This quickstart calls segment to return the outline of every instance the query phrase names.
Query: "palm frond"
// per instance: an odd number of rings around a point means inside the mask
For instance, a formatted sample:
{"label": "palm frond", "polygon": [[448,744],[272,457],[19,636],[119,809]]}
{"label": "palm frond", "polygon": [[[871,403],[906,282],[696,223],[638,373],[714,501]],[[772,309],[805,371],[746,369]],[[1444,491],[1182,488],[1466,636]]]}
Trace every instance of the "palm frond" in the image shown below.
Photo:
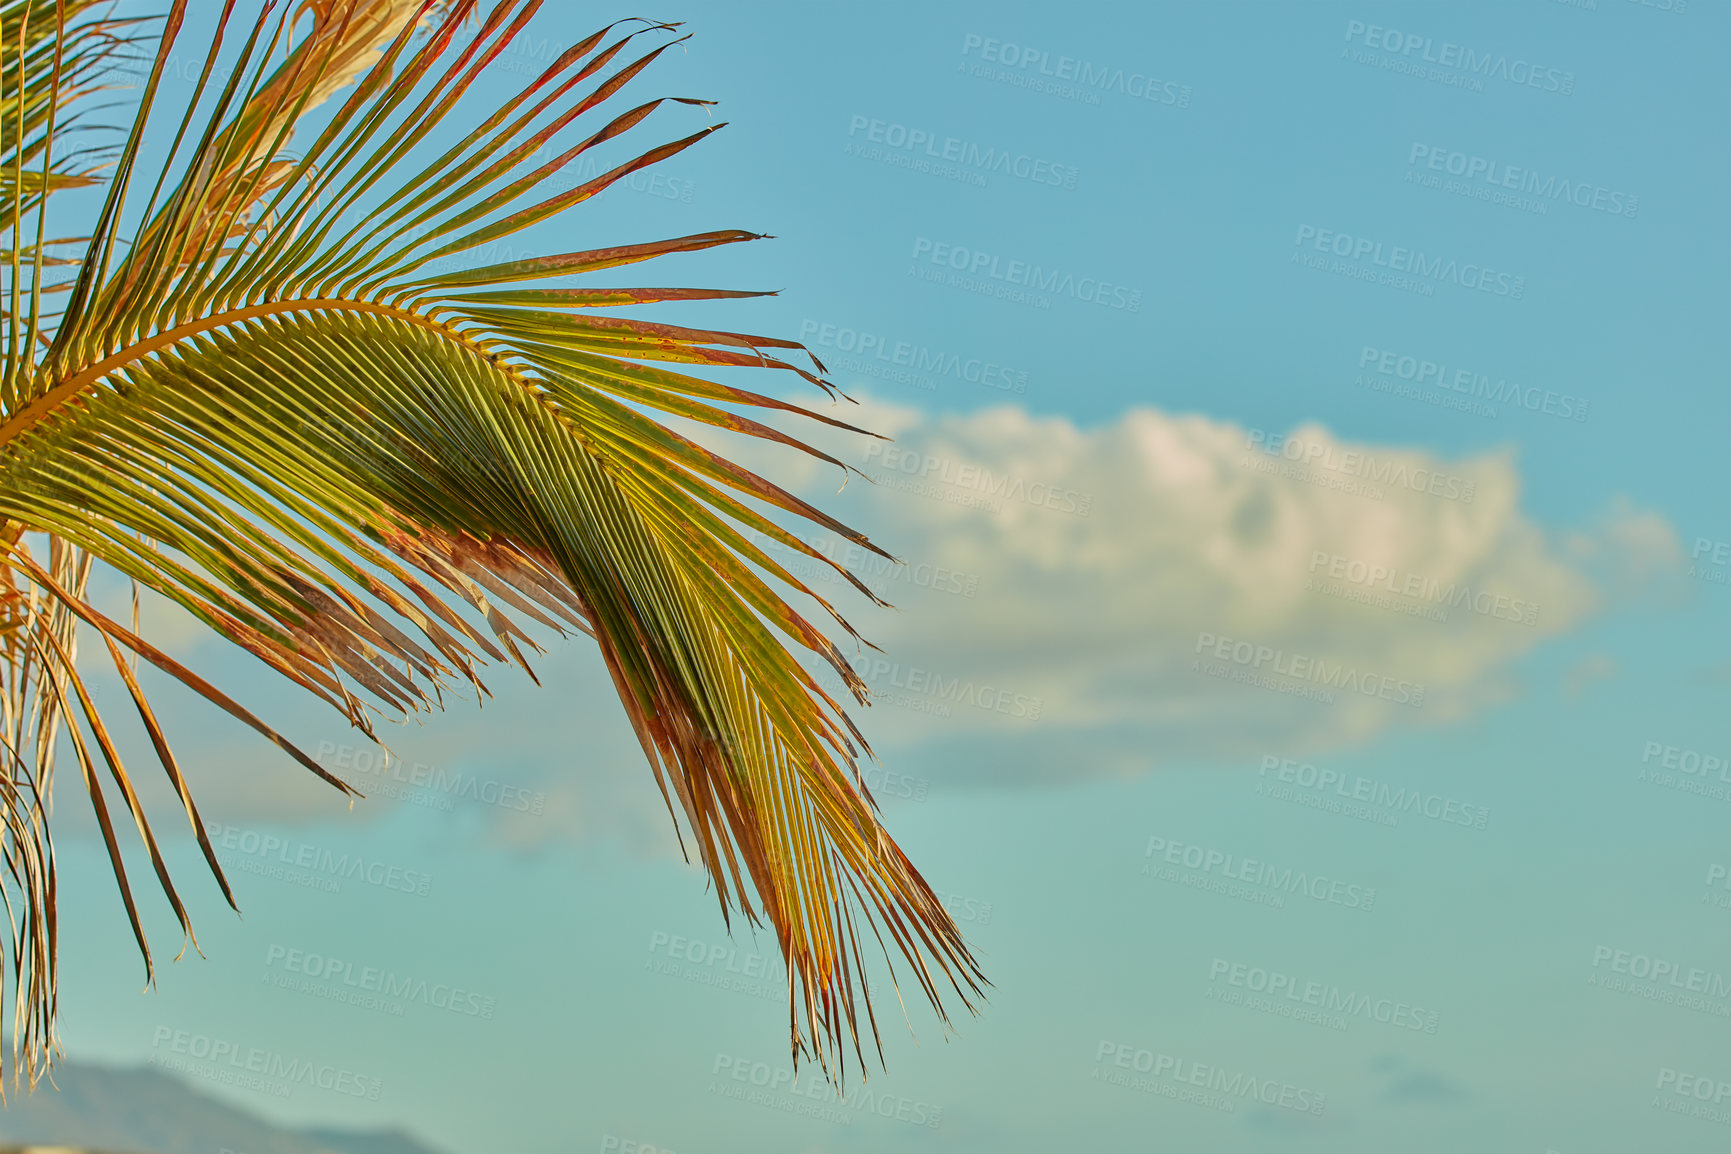
{"label": "palm frond", "polygon": [[[13,1072],[37,1080],[56,1050],[54,1024],[57,1008],[57,890],[48,815],[58,734],[79,709],[96,716],[76,667],[76,616],[64,602],[19,579],[11,558],[25,555],[23,523],[0,518],[0,761],[6,768],[0,791],[0,849],[6,863],[0,889],[7,911],[10,966],[0,968],[0,1003],[10,969]],[[78,260],[50,254],[83,241],[46,238],[46,205],[56,192],[96,184],[101,149],[71,149],[65,143],[86,128],[73,108],[103,88],[109,67],[126,46],[129,22],[100,14],[96,0],[13,0],[0,4],[0,224],[10,242],[0,254],[6,274],[0,300],[0,340],[4,341],[5,366],[0,371],[0,408],[13,402],[22,368],[46,339],[43,299],[71,287],[44,277],[44,269],[76,266]],[[73,599],[81,598],[90,573],[90,558],[50,536],[46,576]],[[87,782],[92,781],[89,745],[76,733],[74,743]],[[181,908],[164,871],[158,872],[177,911]],[[112,828],[98,808],[111,847]],[[123,882],[129,913],[135,912]]]}
{"label": "palm frond", "polygon": [[[19,533],[46,533],[67,558],[93,559],[172,600],[373,735],[375,717],[404,717],[466,684],[485,694],[480,668],[491,660],[529,666],[530,624],[594,637],[669,807],[711,878],[724,918],[736,909],[773,926],[788,966],[791,1046],[839,1079],[850,1047],[863,1062],[866,1025],[882,1057],[862,966],[861,929],[900,955],[941,1018],[947,993],[971,1007],[983,980],[953,920],[881,824],[855,762],[864,738],[796,654],[829,664],[859,704],[868,693],[838,646],[783,597],[809,597],[847,637],[857,636],[836,609],[753,543],[756,532],[864,584],[783,524],[810,521],[886,557],[875,545],[783,488],[700,444],[675,424],[730,430],[849,467],[739,409],[849,424],[697,373],[747,367],[831,389],[796,342],[597,313],[608,306],[762,295],[734,290],[588,287],[564,281],[660,257],[760,239],[754,232],[725,231],[452,269],[710,135],[719,124],[639,153],[581,185],[544,197],[538,187],[562,167],[686,98],[655,99],[612,114],[600,108],[667,49],[672,25],[610,25],[563,53],[508,103],[470,122],[462,99],[539,8],[536,0],[409,6],[393,0],[323,0],[312,32],[293,45],[288,9],[269,10],[232,50],[220,35],[143,209],[128,210],[144,130],[184,8],[175,3],[96,229],[43,351],[14,336],[0,402],[0,517],[12,531],[11,603],[41,605],[95,629],[117,667],[133,653],[235,712],[234,702],[87,602],[79,583],[31,558]],[[114,744],[82,686],[68,638],[25,645],[70,736],[131,912],[131,897],[99,784],[106,768],[156,864],[155,843]],[[197,808],[134,679],[127,681],[157,752],[202,840]],[[331,97],[321,128],[294,158],[283,146],[313,100]],[[240,58],[220,93],[207,83],[223,50]],[[243,718],[318,773],[317,765],[250,713]],[[190,940],[184,912],[165,871],[156,872]]]}

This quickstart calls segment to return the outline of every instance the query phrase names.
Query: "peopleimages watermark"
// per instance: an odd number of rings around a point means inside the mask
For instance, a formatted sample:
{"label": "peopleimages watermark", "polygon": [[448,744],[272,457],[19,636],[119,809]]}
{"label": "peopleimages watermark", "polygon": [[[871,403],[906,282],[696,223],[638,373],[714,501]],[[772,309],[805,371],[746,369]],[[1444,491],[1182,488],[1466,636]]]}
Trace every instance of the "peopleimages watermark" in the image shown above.
{"label": "peopleimages watermark", "polygon": [[1593,972],[1587,976],[1590,985],[1716,1016],[1731,1017],[1731,980],[1721,973],[1683,964],[1675,960],[1620,949],[1598,944],[1594,949],[1592,962]]}
{"label": "peopleimages watermark", "polygon": [[861,461],[879,464],[891,474],[871,478],[878,483],[945,501],[999,512],[1004,501],[1018,502],[1082,517],[1090,515],[1093,497],[1088,493],[1044,481],[1028,482],[1025,478],[1009,473],[997,474],[985,466],[904,448],[875,439],[863,447]]}
{"label": "peopleimages watermark", "polygon": [[598,1154],[675,1154],[669,1147],[657,1146],[612,1134],[602,1136]]}
{"label": "peopleimages watermark", "polygon": [[[442,804],[433,807],[449,810],[448,797],[540,816],[545,810],[546,794],[491,779],[418,762],[408,762],[373,747],[320,741],[316,757],[329,768],[353,770],[383,778],[383,793],[423,805],[435,794]],[[392,788],[394,784],[408,786],[408,790]]]}
{"label": "peopleimages watermark", "polygon": [[1308,592],[1317,593],[1405,615],[1445,624],[1449,616],[1446,610],[1411,600],[1392,597],[1376,591],[1363,589],[1312,575],[1307,577],[1303,588]]}
{"label": "peopleimages watermark", "polygon": [[709,1092],[793,1113],[849,1124],[854,1114],[871,1115],[936,1130],[942,1120],[943,1106],[902,1095],[878,1092],[868,1084],[858,1084],[844,1098],[832,1084],[814,1077],[799,1087],[794,1070],[728,1054],[715,1055]]}
{"label": "peopleimages watermark", "polygon": [[1398,825],[1402,813],[1421,816],[1440,823],[1484,830],[1488,821],[1489,807],[1463,802],[1455,798],[1363,777],[1268,753],[1260,759],[1257,794],[1389,826]]}
{"label": "peopleimages watermark", "polygon": [[1574,89],[1575,73],[1492,50],[1487,50],[1356,20],[1348,20],[1341,58],[1401,74],[1477,92],[1485,91],[1487,81],[1499,81],[1561,95],[1571,95]]}
{"label": "peopleimages watermark", "polygon": [[[1265,678],[1264,666],[1267,673],[1291,680],[1272,684],[1322,685],[1417,708],[1422,706],[1426,690],[1424,685],[1373,672],[1362,671],[1339,660],[1330,666],[1329,660],[1200,630],[1193,653],[1208,653],[1217,661],[1230,662],[1250,677]],[[1224,677],[1200,659],[1192,662],[1192,671]]]}
{"label": "peopleimages watermark", "polygon": [[849,569],[880,596],[892,591],[892,586],[899,582],[915,587],[974,599],[979,587],[981,575],[929,562],[899,563],[852,542],[817,533],[807,542],[831,560]]}
{"label": "peopleimages watermark", "polygon": [[1731,584],[1731,541],[1718,541],[1703,537],[1697,537],[1692,545],[1687,576],[1713,584],[1724,585]]}
{"label": "peopleimages watermark", "polygon": [[[695,183],[690,179],[668,174],[651,167],[627,173],[592,195],[589,199],[599,202],[615,191],[632,191],[655,199],[691,204],[695,193]],[[584,153],[547,177],[547,191],[569,189],[596,179],[612,169],[602,169],[593,154]]]}
{"label": "peopleimages watermark", "polygon": [[856,671],[870,686],[881,687],[887,679],[889,687],[926,696],[949,705],[970,706],[982,711],[1025,720],[1038,720],[1043,707],[1043,699],[972,679],[945,675],[933,670],[880,657],[860,659],[856,664]]}
{"label": "peopleimages watermark", "polygon": [[1540,606],[1523,598],[1503,593],[1494,593],[1482,587],[1475,590],[1469,582],[1450,580],[1446,584],[1438,579],[1403,571],[1396,566],[1315,550],[1310,563],[1304,589],[1446,623],[1448,609],[1465,610],[1487,618],[1535,627]]}
{"label": "peopleimages watermark", "polygon": [[780,1000],[787,997],[788,989],[779,959],[766,955],[742,951],[732,944],[712,943],[659,930],[652,933],[644,969],[649,972],[768,1000]]}
{"label": "peopleimages watermark", "polygon": [[800,340],[849,355],[840,357],[825,355],[824,360],[845,370],[899,383],[907,383],[928,391],[935,390],[940,379],[976,385],[1006,393],[1025,394],[1028,372],[987,358],[964,355],[827,322],[806,319],[801,322]]}
{"label": "peopleimages watermark", "polygon": [[331,1063],[311,1059],[293,1058],[272,1050],[239,1044],[230,1040],[159,1025],[153,1034],[151,1065],[288,1098],[296,1086],[307,1086],[372,1101],[379,1101],[383,1081]]}
{"label": "peopleimages watermark", "polygon": [[[1468,368],[1451,367],[1445,363],[1365,344],[1361,349],[1358,367],[1362,370],[1370,368],[1376,376],[1367,380],[1363,374],[1353,383],[1380,392],[1396,392],[1402,383],[1411,387],[1400,395],[1482,416],[1495,417],[1498,412],[1483,401],[1567,420],[1584,423],[1590,410],[1590,400],[1573,394],[1521,384],[1504,377],[1495,378]],[[1419,394],[1421,387],[1438,391],[1432,395]]]}
{"label": "peopleimages watermark", "polygon": [[1716,754],[1687,747],[1675,746],[1659,740],[1649,740],[1644,743],[1637,781],[1720,800],[1731,800],[1731,754]]}
{"label": "peopleimages watermark", "polygon": [[[1702,903],[1712,905],[1722,909],[1731,909],[1731,875],[1726,864],[1712,863],[1708,867],[1704,891],[1702,895]],[[1715,894],[1715,888],[1723,892]]]}
{"label": "peopleimages watermark", "polygon": [[1724,1125],[1731,1125],[1731,1105],[1726,1105],[1726,1099],[1731,1097],[1731,1079],[1681,1071],[1676,1068],[1661,1066],[1658,1071],[1652,1106],[1670,1113],[1680,1114]]}
{"label": "peopleimages watermark", "polygon": [[[630,190],[663,200],[691,203],[696,188],[692,181],[669,175],[652,166],[624,174],[588,198],[597,202],[616,190]],[[544,177],[546,190],[570,189],[594,180],[612,171],[612,166],[603,167],[593,152],[586,151],[567,161]],[[516,165],[523,175],[549,164],[569,150],[567,146],[543,143],[520,159]]]}
{"label": "peopleimages watermark", "polygon": [[1224,1112],[1236,1112],[1239,1103],[1245,1100],[1318,1116],[1325,1110],[1326,1094],[1277,1079],[1263,1078],[1129,1044],[1103,1040],[1098,1043],[1091,1079]]}
{"label": "peopleimages watermark", "polygon": [[340,892],[342,881],[357,881],[391,891],[425,897],[430,892],[430,873],[358,854],[339,853],[312,843],[213,822],[206,825],[214,849],[236,851],[242,856],[217,854],[223,866],[331,892]]}
{"label": "peopleimages watermark", "polygon": [[[1551,203],[1564,203],[1614,216],[1635,218],[1639,204],[1639,196],[1600,185],[1541,173],[1528,167],[1509,165],[1499,161],[1438,146],[1414,142],[1410,147],[1406,182],[1425,184],[1425,177],[1432,178],[1429,186],[1545,215]],[[1461,179],[1442,183],[1438,173]]]}
{"label": "peopleimages watermark", "polygon": [[[117,53],[107,58],[107,67],[101,78],[101,83],[145,82],[150,76],[157,61],[154,54],[123,54]],[[161,81],[168,83],[178,82],[189,85],[198,83],[209,61],[204,53],[184,54],[173,52],[162,61]],[[236,75],[232,64],[218,64],[213,66],[206,84],[207,88],[219,91]]]}
{"label": "peopleimages watermark", "polygon": [[1284,908],[1286,896],[1306,896],[1315,901],[1370,912],[1377,896],[1375,888],[1250,858],[1204,846],[1176,841],[1155,835],[1148,838],[1141,875],[1235,897],[1258,904]]}
{"label": "peopleimages watermark", "polygon": [[894,797],[923,802],[927,799],[930,786],[930,780],[892,771],[886,770],[879,766],[868,766],[861,771],[861,776],[874,797]]}
{"label": "peopleimages watermark", "polygon": [[[1512,300],[1523,300],[1526,277],[1498,270],[1481,263],[1463,262],[1400,245],[1386,245],[1380,240],[1301,223],[1295,237],[1292,263],[1431,297],[1435,284],[1448,284]],[[1305,251],[1306,247],[1323,256],[1314,256]],[[1326,258],[1331,255],[1338,259],[1332,262]]]}
{"label": "peopleimages watermark", "polygon": [[[1627,0],[1630,4],[1656,11],[1679,15],[1686,11],[1689,0]],[[1599,10],[1599,0],[1554,0],[1555,3],[1584,11],[1595,12]],[[1606,0],[1614,4],[1615,0]]]}
{"label": "peopleimages watermark", "polygon": [[497,997],[376,966],[360,965],[343,958],[273,943],[266,950],[267,983],[337,1001],[351,1002],[400,1015],[405,1004],[417,1004],[461,1016],[492,1020],[496,1009]]}
{"label": "peopleimages watermark", "polygon": [[990,924],[994,906],[992,902],[978,899],[960,894],[933,890],[936,897],[955,920],[984,925]]}
{"label": "peopleimages watermark", "polygon": [[529,75],[539,75],[563,54],[571,45],[565,41],[552,37],[538,37],[525,31],[515,36],[505,44],[498,57],[488,66],[504,71],[517,72]]}
{"label": "peopleimages watermark", "polygon": [[[1253,467],[1265,472],[1315,483],[1330,474],[1340,483],[1325,486],[1381,500],[1387,487],[1468,503],[1474,501],[1476,481],[1392,456],[1379,457],[1367,451],[1342,448],[1332,443],[1252,428],[1247,430],[1245,450],[1259,455],[1240,462],[1241,467]],[[1275,468],[1264,468],[1258,458],[1276,458],[1295,467],[1290,471],[1278,471],[1278,461],[1269,463]]]}
{"label": "peopleimages watermark", "polygon": [[1096,64],[1085,59],[1061,55],[1054,58],[1050,52],[970,32],[964,36],[958,70],[964,74],[1021,87],[1089,105],[1101,104],[1101,93],[1115,93],[1127,98],[1179,108],[1188,108],[1192,94],[1191,86],[1143,72]]}
{"label": "peopleimages watermark", "polygon": [[1433,1036],[1438,1030],[1439,1012],[1396,999],[1381,997],[1312,980],[1301,980],[1294,975],[1217,957],[1211,961],[1206,999],[1253,1009],[1338,1030],[1347,1030],[1350,1019],[1358,1018]]}
{"label": "peopleimages watermark", "polygon": [[[800,539],[825,557],[849,570],[873,595],[886,600],[901,592],[901,586],[974,599],[979,589],[980,575],[929,562],[910,562],[890,559],[819,531]],[[793,578],[804,583],[824,583],[852,589],[854,585],[832,566],[748,526],[742,532],[750,543],[770,555]]]}
{"label": "peopleimages watermark", "polygon": [[[955,711],[950,703],[918,693],[906,693],[871,685],[869,699],[872,706],[892,706],[939,718],[952,718]],[[816,668],[816,679],[822,689],[833,697],[847,697],[851,692],[827,664]]]}
{"label": "peopleimages watermark", "polygon": [[1079,168],[1013,149],[987,146],[952,136],[939,137],[934,131],[857,114],[851,115],[848,133],[850,140],[843,153],[983,187],[994,174],[1035,184],[1068,189],[1076,188]]}
{"label": "peopleimages watermark", "polygon": [[[1043,308],[1050,307],[1048,294],[1119,311],[1139,312],[1143,291],[1094,276],[1078,276],[1071,270],[1045,267],[1027,260],[1009,259],[991,252],[918,236],[914,242],[909,273],[919,278],[1021,303],[1034,303]],[[922,261],[935,268],[928,270],[921,267]]]}

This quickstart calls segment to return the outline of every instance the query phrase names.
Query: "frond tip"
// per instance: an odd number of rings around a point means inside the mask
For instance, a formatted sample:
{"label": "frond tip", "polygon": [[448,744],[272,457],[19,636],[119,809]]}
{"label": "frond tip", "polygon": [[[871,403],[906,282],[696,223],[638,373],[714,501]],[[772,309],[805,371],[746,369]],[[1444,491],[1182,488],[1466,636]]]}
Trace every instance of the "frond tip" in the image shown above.
{"label": "frond tip", "polygon": [[[859,703],[866,688],[836,644],[783,597],[813,601],[846,636],[857,636],[838,611],[755,544],[762,536],[866,586],[782,522],[808,522],[881,554],[881,549],[800,498],[695,440],[700,425],[767,441],[849,467],[742,409],[862,431],[798,405],[701,375],[706,368],[781,373],[834,393],[798,342],[609,315],[610,307],[762,295],[731,290],[599,287],[572,279],[657,258],[761,239],[755,232],[721,231],[497,262],[496,247],[705,138],[713,127],[627,157],[578,185],[544,196],[547,178],[684,98],[602,109],[669,44],[633,56],[636,40],[672,29],[643,22],[605,28],[560,55],[505,105],[468,120],[465,99],[535,12],[539,0],[503,0],[482,15],[475,1],[315,0],[311,31],[294,43],[288,7],[268,10],[244,41],[222,91],[206,90],[226,37],[218,34],[161,173],[147,181],[134,169],[182,8],[175,4],[99,220],[59,314],[30,314],[33,342],[14,334],[0,404],[0,521],[8,530],[3,610],[90,626],[118,666],[129,652],[190,685],[329,779],[309,757],[140,636],[94,611],[64,575],[18,546],[23,533],[44,534],[65,557],[96,561],[174,602],[372,734],[372,719],[433,707],[492,660],[527,666],[528,624],[593,636],[676,823],[713,881],[721,910],[771,924],[787,964],[792,1048],[839,1080],[850,1048],[863,1065],[866,1033],[882,1058],[861,938],[874,938],[894,978],[898,954],[942,1020],[949,995],[971,1009],[985,982],[954,921],[881,824],[855,764],[864,739],[798,656],[830,665]],[[186,920],[107,729],[79,689],[73,650],[40,639],[25,648],[51,672],[52,713],[64,719],[145,949],[96,771],[106,767],[132,812],[171,905]],[[202,822],[147,703],[132,693],[154,748],[204,843]],[[290,157],[283,146],[314,101],[330,98],[315,134]],[[34,730],[8,728],[20,757],[44,754]],[[140,213],[124,211],[130,188],[154,186]]]}

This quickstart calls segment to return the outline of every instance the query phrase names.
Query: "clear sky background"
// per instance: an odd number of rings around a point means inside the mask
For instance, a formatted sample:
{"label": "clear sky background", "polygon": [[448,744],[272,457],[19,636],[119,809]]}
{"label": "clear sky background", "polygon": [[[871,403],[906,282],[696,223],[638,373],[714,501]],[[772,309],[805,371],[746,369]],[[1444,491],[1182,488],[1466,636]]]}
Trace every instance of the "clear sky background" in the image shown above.
{"label": "clear sky background", "polygon": [[[226,827],[244,921],[227,912],[185,840],[175,852],[205,952],[165,966],[150,993],[80,799],[61,798],[64,1042],[72,1057],[131,1065],[166,1055],[165,1030],[330,1062],[381,1081],[376,1101],[299,1086],[286,1098],[223,1084],[194,1061],[195,1084],[285,1122],[405,1126],[450,1150],[572,1154],[635,1142],[678,1153],[891,1151],[1719,1151],[1731,1140],[1731,772],[1702,767],[1731,760],[1727,304],[1731,8],[1703,2],[1320,3],[675,5],[648,12],[693,31],[625,93],[712,97],[713,111],[672,105],[632,135],[640,149],[724,118],[728,128],[525,242],[551,252],[736,227],[777,236],[597,281],[781,289],[776,299],[656,309],[655,316],[808,339],[899,456],[834,442],[882,485],[849,484],[784,455],[760,459],[911,563],[881,579],[896,611],[840,601],[886,653],[866,717],[888,826],[956,912],[994,982],[990,1002],[948,1036],[927,1010],[880,1001],[888,1069],[830,1118],[796,1113],[823,1101],[749,1081],[789,1066],[771,933],[727,935],[698,874],[680,862],[665,812],[592,645],[554,644],[535,686],[503,670],[484,709],[467,703],[389,738],[399,754],[532,808],[348,770],[339,722],[165,614],[153,626],[372,795],[353,809],[215,711],[160,689],[209,816]],[[407,1003],[397,1015],[282,987],[290,949],[475,992],[491,1017]],[[1332,703],[1212,674],[1242,672],[1213,637],[1345,664],[1424,692],[1415,705],[1338,691]],[[475,117],[563,46],[629,10],[554,3],[537,15],[521,52],[471,92]],[[347,879],[335,891],[269,876],[253,837],[362,857],[419,894]],[[1032,303],[974,293],[933,256],[1054,268],[1076,288]],[[1308,585],[1339,561],[1460,588],[1487,608]],[[1515,385],[1539,410],[1405,385],[1402,356]],[[1012,156],[1011,169],[904,167],[895,127]],[[1305,1018],[1249,1002],[1270,973],[1363,1010]],[[858,336],[955,358],[959,372],[889,373]],[[1287,1094],[1184,1098],[1200,1064]],[[1105,88],[1044,92],[1027,53],[1108,77]],[[1318,896],[1225,879],[1247,859],[1305,876]],[[1534,173],[1523,203],[1499,203],[1470,159]],[[1363,454],[1426,480],[1351,492]],[[1397,246],[1455,271],[1378,283]],[[175,953],[172,916],[147,901],[158,954]],[[1009,713],[977,707],[968,686],[1010,691]],[[1469,49],[1494,75],[1430,63]],[[1258,448],[1288,437],[1312,472]],[[203,5],[185,36],[201,50],[215,5]],[[998,388],[965,379],[971,362],[999,366]],[[1127,290],[1104,306],[1085,299],[1102,280]]]}

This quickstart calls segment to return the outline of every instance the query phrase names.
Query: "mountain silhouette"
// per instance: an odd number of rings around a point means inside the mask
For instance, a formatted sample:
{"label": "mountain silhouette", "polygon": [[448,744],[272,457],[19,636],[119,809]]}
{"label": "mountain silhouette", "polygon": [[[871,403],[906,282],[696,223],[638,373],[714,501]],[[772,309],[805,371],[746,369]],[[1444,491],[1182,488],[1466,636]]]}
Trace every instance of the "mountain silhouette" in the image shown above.
{"label": "mountain silhouette", "polygon": [[68,1061],[55,1067],[52,1084],[41,1082],[34,1093],[9,1088],[4,1108],[0,1108],[0,1154],[19,1147],[44,1146],[118,1154],[449,1154],[400,1129],[371,1130],[319,1127],[297,1130],[283,1128],[245,1110],[200,1092],[172,1075],[149,1067],[117,1068]]}

